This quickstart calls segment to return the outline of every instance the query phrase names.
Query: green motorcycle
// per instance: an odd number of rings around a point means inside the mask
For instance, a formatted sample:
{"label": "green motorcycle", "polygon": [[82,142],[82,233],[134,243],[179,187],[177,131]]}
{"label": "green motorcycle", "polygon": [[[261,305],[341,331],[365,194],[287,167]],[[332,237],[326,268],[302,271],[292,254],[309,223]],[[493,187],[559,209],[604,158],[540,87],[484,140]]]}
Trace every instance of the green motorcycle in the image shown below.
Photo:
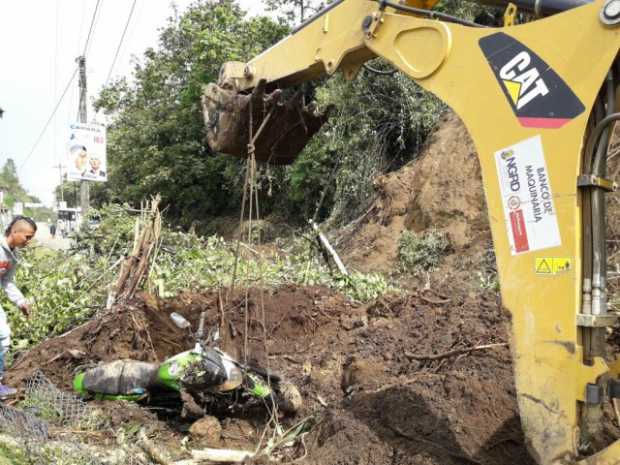
{"label": "green motorcycle", "polygon": [[[106,363],[78,372],[73,381],[74,390],[87,398],[93,398],[101,400],[117,400],[122,399],[136,401],[149,397],[154,399],[172,393],[189,393],[195,403],[206,412],[221,409],[232,411],[259,405],[293,415],[302,407],[302,397],[296,386],[277,375],[258,368],[244,365],[216,347],[220,335],[216,331],[205,337],[204,332],[205,311],[200,318],[198,331],[194,334],[195,344],[193,349],[177,354],[160,364],[143,362],[132,360],[119,360]],[[191,325],[181,314],[173,313],[170,317],[179,328],[191,331]]]}

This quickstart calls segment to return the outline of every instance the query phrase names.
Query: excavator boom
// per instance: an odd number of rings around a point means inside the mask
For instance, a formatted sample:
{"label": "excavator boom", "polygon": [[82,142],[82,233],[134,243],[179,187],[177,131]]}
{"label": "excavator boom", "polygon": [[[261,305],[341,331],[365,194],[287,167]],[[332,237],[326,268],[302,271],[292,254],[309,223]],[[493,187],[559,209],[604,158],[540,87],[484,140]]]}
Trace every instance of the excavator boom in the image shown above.
{"label": "excavator boom", "polygon": [[[285,102],[268,100],[263,93],[341,71],[347,79],[353,79],[367,60],[380,57],[447,103],[463,120],[476,146],[480,162],[496,256],[503,304],[512,316],[511,340],[517,397],[523,428],[532,454],[540,464],[582,463],[592,465],[620,464],[620,442],[605,443],[601,433],[603,405],[620,395],[617,379],[620,367],[605,360],[604,333],[618,318],[606,308],[604,193],[615,187],[606,177],[605,157],[611,125],[616,119],[617,54],[620,47],[620,0],[598,0],[590,3],[535,0],[529,8],[540,14],[568,10],[517,26],[497,28],[482,27],[423,9],[435,3],[343,0],[335,2],[279,43],[247,63],[225,64],[217,88],[210,86],[203,99],[208,130],[215,134],[226,111],[226,98],[213,97],[223,90],[246,100],[232,110],[250,109],[254,117],[239,119],[247,127],[235,150],[243,153],[249,141],[256,151],[262,131],[271,126]],[[310,108],[296,120],[300,148],[325,118]],[[290,162],[294,157],[288,152],[281,162]],[[267,160],[274,154],[258,155],[257,159]]]}

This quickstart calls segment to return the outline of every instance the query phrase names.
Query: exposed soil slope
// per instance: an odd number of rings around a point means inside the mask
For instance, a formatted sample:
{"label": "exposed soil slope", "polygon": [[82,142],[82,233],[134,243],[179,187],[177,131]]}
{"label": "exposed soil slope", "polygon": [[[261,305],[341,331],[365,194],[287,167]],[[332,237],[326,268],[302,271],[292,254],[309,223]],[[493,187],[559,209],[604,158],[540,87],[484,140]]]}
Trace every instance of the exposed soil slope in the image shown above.
{"label": "exposed soil slope", "polygon": [[398,242],[404,229],[419,232],[435,229],[446,233],[455,251],[459,253],[476,251],[491,240],[479,164],[474,146],[464,125],[454,113],[448,113],[436,132],[432,136],[419,157],[399,170],[377,178],[375,182],[376,199],[366,213],[343,232],[345,238],[338,244],[346,263],[358,269],[368,271],[392,271],[397,260]]}

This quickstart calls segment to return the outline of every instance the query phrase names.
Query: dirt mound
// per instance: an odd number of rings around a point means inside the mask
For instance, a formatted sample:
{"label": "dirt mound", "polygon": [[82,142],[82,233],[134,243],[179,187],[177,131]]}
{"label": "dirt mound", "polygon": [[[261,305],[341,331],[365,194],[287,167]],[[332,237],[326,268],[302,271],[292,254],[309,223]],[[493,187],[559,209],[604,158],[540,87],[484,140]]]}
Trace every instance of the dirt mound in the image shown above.
{"label": "dirt mound", "polygon": [[[513,387],[511,359],[508,348],[503,346],[446,357],[442,355],[459,349],[505,341],[507,319],[494,296],[463,295],[450,289],[450,298],[441,295],[421,294],[385,299],[357,313],[359,318],[367,318],[367,324],[341,333],[337,347],[326,347],[321,354],[312,354],[317,361],[309,381],[310,391],[333,392],[338,386],[327,387],[337,380],[338,376],[326,376],[323,371],[327,361],[338,354],[344,358],[340,380],[343,398],[330,412],[314,436],[312,460],[307,463],[320,464],[453,464],[470,463],[501,464],[511,462],[523,464],[534,463],[524,448]],[[347,319],[341,319],[341,326],[350,327]]]}
{"label": "dirt mound", "polygon": [[[146,294],[141,294],[129,304],[95,319],[59,337],[49,339],[18,358],[7,374],[7,380],[14,385],[19,385],[39,368],[59,387],[70,388],[75,369],[86,364],[111,361],[124,358],[151,362],[162,361],[175,354],[193,347],[194,342],[186,332],[175,326],[170,318],[172,311],[184,315],[197,329],[200,313],[206,312],[206,328],[218,327],[223,314],[228,322],[223,331],[223,348],[234,356],[244,358],[245,291],[238,291],[225,306],[226,296],[216,291],[201,294],[193,293],[181,294],[174,299],[160,300]],[[248,360],[266,367],[270,362],[266,356],[262,329],[263,324],[272,337],[267,340],[267,350],[275,358],[281,351],[273,345],[283,346],[299,351],[312,344],[310,337],[319,324],[320,319],[330,319],[330,313],[349,306],[344,297],[321,288],[298,288],[291,286],[269,291],[261,292],[254,290],[248,294]]]}
{"label": "dirt mound", "polygon": [[338,244],[347,264],[364,271],[392,271],[397,260],[398,242],[403,230],[419,232],[434,228],[447,234],[455,251],[459,253],[486,243],[490,240],[490,235],[479,163],[473,143],[461,120],[453,113],[448,113],[436,132],[432,136],[419,158],[409,163],[399,170],[379,177],[375,181],[376,199],[366,213],[344,232],[344,239]]}
{"label": "dirt mound", "polygon": [[[48,340],[21,357],[8,373],[8,382],[17,385],[39,368],[58,385],[68,390],[74,367],[87,362],[127,357],[143,360],[161,360],[192,345],[183,332],[170,323],[168,314],[176,310],[195,323],[202,311],[207,310],[209,328],[219,323],[223,315],[229,323],[224,325],[225,348],[243,358],[246,343],[250,360],[279,372],[299,386],[306,402],[301,416],[314,413],[321,419],[306,441],[308,454],[303,463],[320,465],[445,464],[479,463],[497,465],[512,461],[523,464],[532,463],[524,446],[517,412],[509,349],[503,345],[472,351],[465,350],[478,345],[505,343],[507,319],[494,295],[481,296],[456,289],[388,297],[368,306],[348,302],[342,295],[320,287],[300,288],[289,286],[270,291],[249,290],[245,320],[245,290],[241,290],[229,299],[215,291],[198,294],[184,294],[166,301],[143,295],[127,307],[94,320],[61,337]],[[222,421],[224,436],[238,438],[242,428],[247,446],[256,443],[262,425],[237,418]]]}

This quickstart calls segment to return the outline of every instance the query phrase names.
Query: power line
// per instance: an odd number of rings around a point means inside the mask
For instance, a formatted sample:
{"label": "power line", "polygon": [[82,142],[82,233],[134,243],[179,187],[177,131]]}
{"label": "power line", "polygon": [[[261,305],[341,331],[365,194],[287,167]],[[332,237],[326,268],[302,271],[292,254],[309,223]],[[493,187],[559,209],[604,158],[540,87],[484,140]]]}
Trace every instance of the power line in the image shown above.
{"label": "power line", "polygon": [[20,166],[20,169],[22,169],[35,150],[52,120],[61,103],[70,87],[77,73],[78,69],[77,66],[74,71],[66,85],[64,90],[62,94],[54,108],[32,148],[29,153]]}
{"label": "power line", "polygon": [[129,25],[137,2],[137,0],[134,0],[129,13],[124,29],[122,34],[111,65],[109,72],[104,85],[105,87],[109,81],[114,67],[117,59]]}
{"label": "power line", "polygon": [[84,47],[82,55],[85,56],[94,27],[95,21],[101,0],[97,0],[97,1],[94,12],[92,17],[90,26],[86,41]]}

